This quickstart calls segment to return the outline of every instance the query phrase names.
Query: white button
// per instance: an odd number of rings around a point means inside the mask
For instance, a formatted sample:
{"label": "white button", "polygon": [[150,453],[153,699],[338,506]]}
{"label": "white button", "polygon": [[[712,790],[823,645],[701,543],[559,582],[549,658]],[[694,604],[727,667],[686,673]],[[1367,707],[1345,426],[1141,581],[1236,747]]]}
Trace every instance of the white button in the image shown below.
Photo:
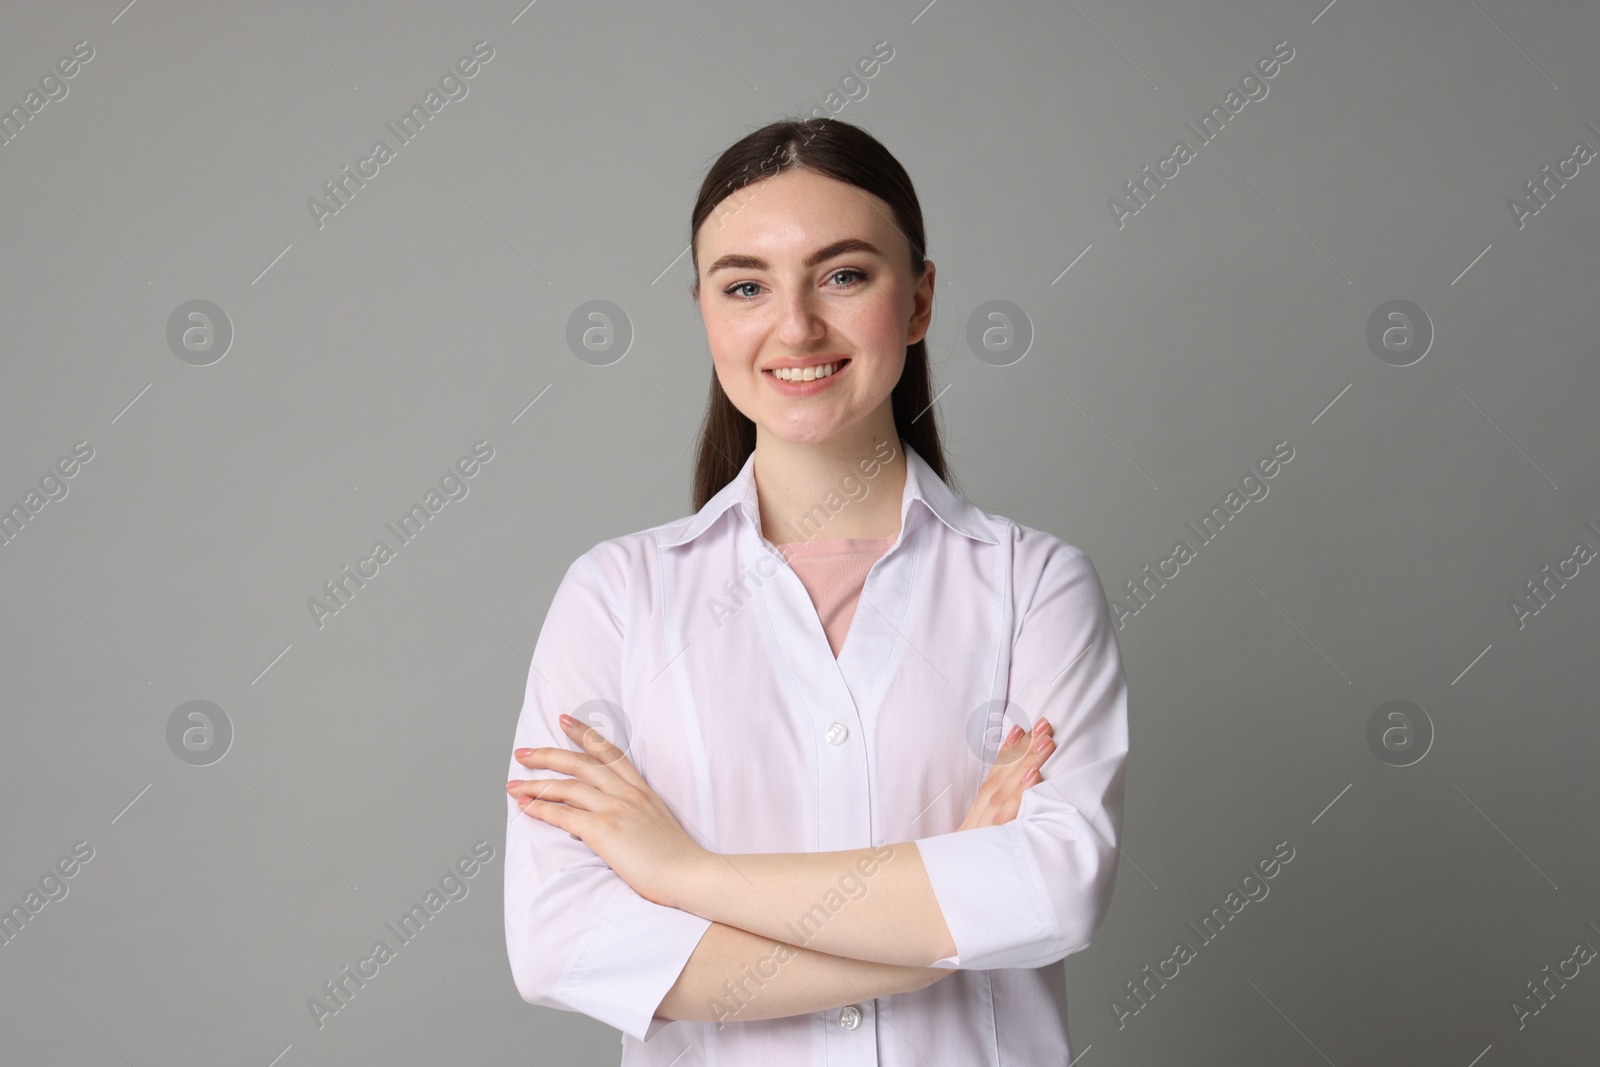
{"label": "white button", "polygon": [[827,739],[834,745],[839,745],[843,743],[848,736],[848,729],[841,723],[836,721],[829,726],[826,735]]}
{"label": "white button", "polygon": [[859,1026],[862,1018],[862,1011],[856,1005],[850,1005],[841,1009],[839,1023],[844,1029],[853,1030]]}

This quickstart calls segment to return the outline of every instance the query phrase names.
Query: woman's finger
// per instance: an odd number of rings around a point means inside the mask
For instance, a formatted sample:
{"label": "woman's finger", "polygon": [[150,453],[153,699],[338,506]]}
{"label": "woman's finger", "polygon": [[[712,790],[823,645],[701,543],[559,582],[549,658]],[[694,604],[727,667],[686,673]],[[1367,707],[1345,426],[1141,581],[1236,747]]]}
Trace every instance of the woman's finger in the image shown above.
{"label": "woman's finger", "polygon": [[594,757],[598,763],[609,766],[623,779],[636,786],[644,786],[644,780],[623,750],[608,740],[599,730],[566,716],[562,716],[559,724],[566,735],[578,743],[586,753]]}
{"label": "woman's finger", "polygon": [[[570,738],[585,750],[577,753],[564,748],[517,749],[514,754],[516,761],[530,768],[555,770],[581,781],[601,794],[621,800],[641,796],[666,814],[670,814],[622,750],[608,740],[597,730],[567,716],[562,716],[561,726]],[[588,809],[596,810],[592,801]]]}
{"label": "woman's finger", "polygon": [[1033,782],[1032,771],[1028,771],[1024,776],[1022,780],[1011,793],[998,803],[993,816],[993,823],[998,825],[1012,821],[1019,814],[1023,795]]}
{"label": "woman's finger", "polygon": [[1056,748],[1054,738],[1047,732],[1036,732],[1025,758],[1018,765],[1018,790],[1024,789],[1040,780],[1035,775],[1054,752]]}
{"label": "woman's finger", "polygon": [[1018,733],[1019,728],[1014,728],[996,755],[993,763],[980,788],[978,798],[980,803],[988,804],[997,802],[1011,792],[1015,786],[1014,778],[1017,765],[1026,755],[1030,734],[1026,732]]}
{"label": "woman's finger", "polygon": [[1040,733],[1035,740],[1043,739],[1043,746],[1037,748],[1030,746],[1026,758],[1018,764],[1018,776],[1013,789],[1000,805],[999,822],[1005,822],[1017,817],[1025,791],[1042,781],[1042,766],[1055,751],[1054,740],[1047,734]]}
{"label": "woman's finger", "polygon": [[1027,745],[1013,764],[1007,768],[1007,774],[996,782],[996,792],[993,799],[995,823],[1008,822],[1019,812],[1023,793],[1041,780],[1040,773],[1042,766],[1055,751],[1055,741],[1047,729],[1036,729],[1027,736]]}
{"label": "woman's finger", "polygon": [[997,752],[994,763],[994,770],[998,770],[1013,764],[1021,753],[1025,751],[1021,746],[1029,735],[1021,726],[1014,726],[1008,733],[1004,741]]}
{"label": "woman's finger", "polygon": [[518,749],[513,754],[517,762],[528,768],[553,770],[602,789],[609,783],[615,783],[617,776],[616,769],[585,752],[575,752],[564,748],[543,747],[531,749]]}
{"label": "woman's finger", "polygon": [[1002,764],[1014,768],[1017,763],[1025,759],[1040,735],[1050,733],[1051,727],[1047,720],[1041,718],[1030,727],[1025,729],[1020,726],[1014,727],[1009,736],[1007,745],[1003,747],[996,761],[997,766]]}
{"label": "woman's finger", "polygon": [[1018,765],[1026,760],[1032,744],[1038,735],[1038,730],[1028,730],[1016,725],[1009,736],[1006,743],[997,754],[991,774],[997,778],[1012,778],[1021,773]]}
{"label": "woman's finger", "polygon": [[579,831],[579,825],[582,819],[587,818],[588,813],[558,802],[539,800],[524,800],[519,803],[522,813],[563,830],[581,839],[582,835]]}
{"label": "woman's finger", "polygon": [[1018,735],[1017,728],[1013,728],[996,752],[979,790],[980,797],[985,790],[1002,791],[1007,788],[1006,781],[1008,771],[1025,751],[1026,733]]}
{"label": "woman's finger", "polygon": [[531,800],[566,804],[576,809],[593,812],[603,810],[607,805],[606,794],[593,786],[571,778],[517,780],[508,782],[507,792],[520,806]]}

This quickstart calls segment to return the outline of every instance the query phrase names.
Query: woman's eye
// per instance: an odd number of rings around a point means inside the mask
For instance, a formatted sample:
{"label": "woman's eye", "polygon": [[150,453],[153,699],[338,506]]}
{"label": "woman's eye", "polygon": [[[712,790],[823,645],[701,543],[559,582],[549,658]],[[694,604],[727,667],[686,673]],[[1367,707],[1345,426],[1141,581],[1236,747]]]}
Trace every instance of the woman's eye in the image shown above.
{"label": "woman's eye", "polygon": [[[867,272],[854,268],[842,268],[831,273],[828,277],[830,282],[841,288],[851,287],[868,278]],[[750,300],[759,295],[760,285],[754,282],[743,282],[733,284],[724,290],[725,295],[738,300]],[[840,282],[841,277],[844,281]]]}

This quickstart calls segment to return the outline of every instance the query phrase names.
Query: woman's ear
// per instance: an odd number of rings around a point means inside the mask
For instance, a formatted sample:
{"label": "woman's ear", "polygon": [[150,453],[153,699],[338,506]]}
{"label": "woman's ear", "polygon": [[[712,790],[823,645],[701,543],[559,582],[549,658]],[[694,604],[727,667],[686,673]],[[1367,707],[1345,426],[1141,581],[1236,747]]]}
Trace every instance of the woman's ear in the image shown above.
{"label": "woman's ear", "polygon": [[925,338],[931,319],[936,268],[932,260],[924,260],[924,270],[913,291],[913,306],[908,328],[907,345],[915,344]]}

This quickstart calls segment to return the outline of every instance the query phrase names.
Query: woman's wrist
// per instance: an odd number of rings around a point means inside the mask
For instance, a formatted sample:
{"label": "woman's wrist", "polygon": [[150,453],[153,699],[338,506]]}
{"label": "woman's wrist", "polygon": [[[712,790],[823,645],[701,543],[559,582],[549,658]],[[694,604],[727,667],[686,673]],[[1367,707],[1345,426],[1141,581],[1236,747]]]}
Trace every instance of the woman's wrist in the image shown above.
{"label": "woman's wrist", "polygon": [[656,903],[709,918],[695,909],[695,901],[702,899],[709,866],[708,862],[716,854],[697,846],[695,851],[684,856],[670,876],[663,880],[661,898]]}

